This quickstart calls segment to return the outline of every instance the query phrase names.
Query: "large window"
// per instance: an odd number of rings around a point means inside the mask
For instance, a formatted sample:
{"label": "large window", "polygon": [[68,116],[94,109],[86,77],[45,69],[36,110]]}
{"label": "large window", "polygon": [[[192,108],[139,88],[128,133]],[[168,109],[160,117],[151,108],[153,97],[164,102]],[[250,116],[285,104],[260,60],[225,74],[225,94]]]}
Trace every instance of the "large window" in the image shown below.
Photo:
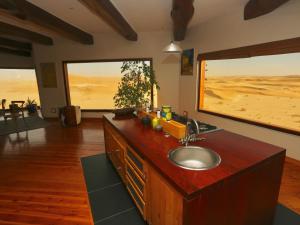
{"label": "large window", "polygon": [[[65,65],[67,72],[68,76],[69,96],[71,105],[79,105],[82,109],[87,110],[109,110],[115,108],[113,98],[117,91],[118,84],[121,80],[122,75],[121,73],[122,60],[116,61],[110,61],[88,62],[66,62]],[[151,65],[151,60],[143,60],[149,65]]]}
{"label": "large window", "polygon": [[0,69],[0,99],[6,99],[8,105],[12,101],[21,100],[26,101],[28,98],[33,99],[39,104],[40,104],[38,88],[36,77],[35,69]]}
{"label": "large window", "polygon": [[290,54],[271,55],[265,56],[259,56],[248,58],[231,59],[209,60],[203,60],[202,63],[200,90],[200,97],[199,106],[200,110],[234,118],[250,121],[263,125],[270,125],[270,127],[276,127],[294,131],[300,132],[300,69],[299,65],[300,59],[300,53],[292,53]]}

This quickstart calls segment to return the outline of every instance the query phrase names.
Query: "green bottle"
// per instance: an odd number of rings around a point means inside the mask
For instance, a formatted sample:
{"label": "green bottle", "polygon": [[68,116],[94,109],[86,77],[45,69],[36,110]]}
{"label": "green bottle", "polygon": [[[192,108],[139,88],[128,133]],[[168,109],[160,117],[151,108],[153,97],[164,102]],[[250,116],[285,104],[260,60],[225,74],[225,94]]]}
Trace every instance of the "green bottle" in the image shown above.
{"label": "green bottle", "polygon": [[158,111],[157,114],[157,116],[152,119],[152,126],[154,130],[158,124],[159,126],[160,115],[160,111]]}

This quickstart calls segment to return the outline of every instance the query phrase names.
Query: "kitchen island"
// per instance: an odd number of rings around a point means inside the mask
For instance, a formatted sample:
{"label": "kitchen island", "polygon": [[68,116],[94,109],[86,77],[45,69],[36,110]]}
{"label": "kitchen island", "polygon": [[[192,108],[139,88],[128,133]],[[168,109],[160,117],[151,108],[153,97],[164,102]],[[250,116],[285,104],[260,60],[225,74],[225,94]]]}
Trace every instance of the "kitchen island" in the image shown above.
{"label": "kitchen island", "polygon": [[219,154],[221,158],[221,162],[219,166],[209,170],[195,171],[181,168],[171,163],[168,157],[169,151],[179,146],[178,140],[172,137],[165,137],[163,132],[157,132],[148,127],[143,126],[138,118],[124,119],[114,119],[114,114],[106,114],[104,118],[104,128],[106,152],[125,184],[131,196],[144,218],[151,225],[268,225],[272,224],[278,197],[285,155],[285,150],[275,146],[223,130],[199,135],[206,139],[192,144],[210,149]]}

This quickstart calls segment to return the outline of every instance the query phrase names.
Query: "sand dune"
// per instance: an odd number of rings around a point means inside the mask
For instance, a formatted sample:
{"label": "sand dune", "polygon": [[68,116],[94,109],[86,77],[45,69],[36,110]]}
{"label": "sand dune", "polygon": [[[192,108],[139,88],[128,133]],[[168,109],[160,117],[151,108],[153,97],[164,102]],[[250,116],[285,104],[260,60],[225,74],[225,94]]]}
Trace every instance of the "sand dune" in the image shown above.
{"label": "sand dune", "polygon": [[[86,109],[110,109],[114,108],[113,97],[117,91],[118,83],[120,81],[121,77],[117,75],[113,77],[89,77],[78,75],[70,75],[69,78],[70,87],[71,103],[74,105],[78,105]],[[13,100],[26,100],[29,96],[29,98],[34,99],[39,103],[39,97],[37,85],[35,82],[23,80],[19,82],[17,82],[10,80],[1,79],[0,99],[4,98],[7,99],[7,108],[9,103]]]}
{"label": "sand dune", "polygon": [[117,91],[118,85],[122,77],[115,75],[117,76],[103,77],[93,77],[89,76],[89,77],[78,75],[69,75],[69,81],[71,100],[72,105],[78,105],[85,109],[111,109],[115,108],[114,106],[113,97]]}
{"label": "sand dune", "polygon": [[211,111],[270,124],[288,128],[295,130],[300,130],[300,76],[294,75],[290,76],[223,76],[211,76],[206,78],[205,87],[204,108]]}
{"label": "sand dune", "polygon": [[18,82],[13,81],[9,80],[1,79],[0,98],[1,99],[6,99],[7,103],[6,107],[8,108],[11,101],[18,100],[22,100],[26,101],[28,97],[31,99],[35,99],[38,104],[40,104],[39,97],[38,88],[36,83],[31,81],[25,80]]}

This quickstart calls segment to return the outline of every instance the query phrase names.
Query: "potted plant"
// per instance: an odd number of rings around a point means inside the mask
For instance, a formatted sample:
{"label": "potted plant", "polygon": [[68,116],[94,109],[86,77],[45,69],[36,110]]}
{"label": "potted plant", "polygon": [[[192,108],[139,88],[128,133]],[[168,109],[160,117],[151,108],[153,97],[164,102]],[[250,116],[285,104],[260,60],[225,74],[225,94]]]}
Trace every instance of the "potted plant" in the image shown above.
{"label": "potted plant", "polygon": [[35,114],[37,111],[37,104],[35,100],[33,99],[28,98],[26,102],[26,107],[28,111],[29,114]]}
{"label": "potted plant", "polygon": [[144,61],[140,61],[136,60],[137,61],[124,61],[121,67],[121,72],[123,75],[120,82],[118,86],[118,90],[113,99],[116,107],[124,109],[133,108],[137,111],[146,105],[151,104],[151,108],[153,108],[153,102],[151,102],[151,94],[155,86],[158,90],[159,88],[158,83],[155,78],[155,73],[151,66]]}

